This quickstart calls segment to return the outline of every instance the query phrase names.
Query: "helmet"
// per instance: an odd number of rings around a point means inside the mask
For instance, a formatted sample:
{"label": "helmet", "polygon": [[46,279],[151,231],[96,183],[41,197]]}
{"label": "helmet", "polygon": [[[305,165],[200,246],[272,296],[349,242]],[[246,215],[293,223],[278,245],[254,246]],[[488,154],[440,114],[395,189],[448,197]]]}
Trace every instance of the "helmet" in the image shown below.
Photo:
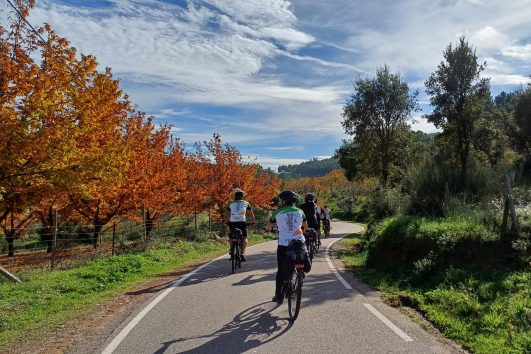
{"label": "helmet", "polygon": [[244,192],[240,189],[236,189],[234,193],[235,199],[242,199],[244,196]]}
{"label": "helmet", "polygon": [[295,203],[298,201],[298,197],[296,193],[290,190],[288,190],[281,192],[278,196],[278,198],[287,203]]}
{"label": "helmet", "polygon": [[311,201],[309,202],[313,202],[317,199],[316,198],[313,194],[309,193],[307,193],[304,198],[306,202]]}

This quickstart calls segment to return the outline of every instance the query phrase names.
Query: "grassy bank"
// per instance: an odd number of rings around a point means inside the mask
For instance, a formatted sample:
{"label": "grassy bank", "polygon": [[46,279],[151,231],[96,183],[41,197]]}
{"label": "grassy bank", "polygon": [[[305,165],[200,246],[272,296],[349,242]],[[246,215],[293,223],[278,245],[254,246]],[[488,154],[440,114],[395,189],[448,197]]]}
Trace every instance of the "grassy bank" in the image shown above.
{"label": "grassy bank", "polygon": [[[354,235],[339,244],[341,260],[362,279],[381,291],[390,303],[396,306],[409,306],[417,309],[446,336],[455,340],[471,351],[478,353],[531,353],[531,270],[527,268],[514,269],[499,265],[491,266],[472,264],[465,265],[457,263],[445,262],[436,265],[437,256],[428,252],[428,256],[414,262],[412,268],[394,261],[394,269],[387,264],[370,261],[373,256],[365,244],[367,240],[361,235]],[[432,230],[442,227],[435,222],[427,221],[421,228]],[[460,225],[461,230],[467,226]],[[381,250],[385,253],[390,250]]]}
{"label": "grassy bank", "polygon": [[[30,338],[34,341],[45,335],[47,330],[64,322],[78,317],[90,312],[94,305],[132,288],[146,280],[172,270],[177,270],[210,259],[227,252],[227,242],[209,239],[201,241],[172,240],[151,245],[133,253],[120,255],[110,258],[94,260],[77,267],[65,270],[49,271],[35,271],[19,274],[23,282],[16,285],[0,279],[0,351],[4,351],[20,340]],[[255,244],[273,239],[266,236],[250,235],[250,244]]]}

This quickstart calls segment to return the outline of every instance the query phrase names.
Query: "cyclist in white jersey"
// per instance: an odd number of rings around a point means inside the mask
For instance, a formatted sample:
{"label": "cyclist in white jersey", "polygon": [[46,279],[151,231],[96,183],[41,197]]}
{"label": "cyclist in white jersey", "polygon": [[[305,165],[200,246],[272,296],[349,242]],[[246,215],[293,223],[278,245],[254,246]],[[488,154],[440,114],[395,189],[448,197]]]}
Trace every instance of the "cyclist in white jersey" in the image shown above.
{"label": "cyclist in white jersey", "polygon": [[[242,248],[242,256],[241,254],[242,261],[245,261],[245,251],[247,244],[247,214],[249,214],[249,223],[254,225],[255,221],[255,217],[252,209],[250,203],[249,203],[243,199],[244,195],[243,191],[237,188],[234,195],[235,199],[228,204],[226,208],[226,216],[228,216],[228,224],[230,231],[236,228],[241,229],[243,237]],[[230,251],[232,258],[232,248]]]}
{"label": "cyclist in white jersey", "polygon": [[276,282],[275,297],[272,299],[278,303],[283,302],[282,293],[282,287],[286,273],[284,267],[284,259],[290,240],[300,240],[304,243],[305,240],[302,227],[307,228],[306,218],[304,212],[295,206],[298,200],[297,195],[292,191],[282,191],[278,196],[282,203],[280,208],[274,212],[270,220],[269,230],[273,227],[273,223],[277,225],[278,229],[277,266]]}

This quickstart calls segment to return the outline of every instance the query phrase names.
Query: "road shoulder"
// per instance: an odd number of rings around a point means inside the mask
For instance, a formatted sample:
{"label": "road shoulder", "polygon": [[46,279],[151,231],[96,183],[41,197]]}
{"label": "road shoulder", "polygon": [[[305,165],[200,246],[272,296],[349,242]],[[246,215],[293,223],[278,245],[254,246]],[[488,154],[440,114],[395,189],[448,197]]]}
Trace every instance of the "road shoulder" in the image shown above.
{"label": "road shoulder", "polygon": [[342,241],[338,241],[330,248],[330,257],[334,266],[340,274],[353,288],[367,299],[367,302],[376,308],[394,323],[401,328],[405,329],[407,333],[412,333],[415,339],[423,341],[429,345],[431,350],[435,353],[457,353],[462,354],[468,352],[455,342],[447,338],[417,311],[413,308],[386,301],[386,294],[381,292],[362,280],[341,261],[340,255],[338,250],[342,247]]}

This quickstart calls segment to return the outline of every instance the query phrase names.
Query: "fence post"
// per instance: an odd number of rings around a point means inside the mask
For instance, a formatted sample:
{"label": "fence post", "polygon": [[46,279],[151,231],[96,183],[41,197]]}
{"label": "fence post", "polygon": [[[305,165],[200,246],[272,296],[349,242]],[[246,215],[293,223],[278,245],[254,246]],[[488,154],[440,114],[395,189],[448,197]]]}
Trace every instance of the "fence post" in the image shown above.
{"label": "fence post", "polygon": [[56,257],[57,237],[57,211],[55,211],[54,217],[53,230],[54,234],[53,235],[52,252],[52,256],[51,269],[55,269]]}
{"label": "fence post", "polygon": [[143,207],[143,225],[144,237],[144,241],[147,241],[147,237],[146,222],[146,217],[145,204]]}
{"label": "fence post", "polygon": [[0,274],[4,275],[7,278],[14,282],[18,282],[16,283],[22,282],[16,276],[12,274],[2,267],[0,265]]}
{"label": "fence post", "polygon": [[115,254],[115,245],[116,229],[116,223],[113,223],[112,240],[112,250],[111,255],[114,256]]}

